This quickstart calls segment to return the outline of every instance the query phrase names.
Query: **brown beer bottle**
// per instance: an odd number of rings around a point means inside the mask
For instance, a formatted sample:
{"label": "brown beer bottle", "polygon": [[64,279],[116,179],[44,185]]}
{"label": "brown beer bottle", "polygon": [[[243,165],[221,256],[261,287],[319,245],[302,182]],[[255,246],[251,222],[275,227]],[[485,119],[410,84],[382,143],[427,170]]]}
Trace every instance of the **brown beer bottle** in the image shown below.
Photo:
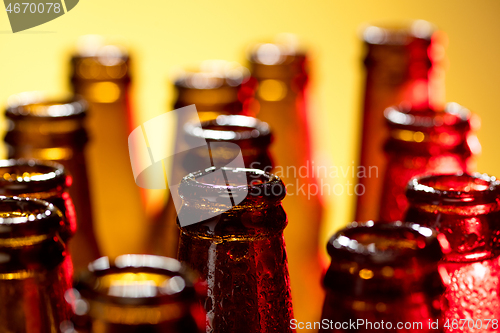
{"label": "brown beer bottle", "polygon": [[[188,70],[178,73],[174,81],[176,96],[173,108],[177,109],[195,104],[200,121],[214,120],[218,115],[229,115],[244,114],[246,109],[244,103],[254,91],[247,85],[249,80],[249,70],[237,63],[220,60],[206,60],[193,70]],[[156,218],[147,242],[150,253],[172,257],[177,256],[179,232],[176,223],[176,208],[169,193],[165,207]],[[189,149],[184,134],[184,126],[194,119],[188,119],[187,115],[179,112],[177,122],[177,133],[174,150],[178,152]],[[185,161],[179,161],[181,155],[173,159],[172,178],[177,183],[191,171],[197,171],[185,167]]]}
{"label": "brown beer bottle", "polygon": [[76,332],[81,333],[199,333],[204,332],[204,313],[199,301],[201,289],[191,272],[187,270],[176,259],[147,255],[120,255],[110,264],[108,257],[102,257],[89,265],[89,270],[81,274],[75,281],[74,289],[69,290],[66,294],[66,299],[72,306],[74,315],[72,322],[68,322],[61,328],[62,333]]}
{"label": "brown beer bottle", "polygon": [[[5,115],[9,123],[5,139],[8,149],[9,158],[20,159],[34,159],[54,161],[63,165],[70,174],[71,179],[61,174],[56,179],[61,182],[58,186],[68,186],[69,195],[74,202],[78,227],[71,243],[72,253],[76,270],[83,268],[91,261],[99,257],[99,250],[95,236],[90,198],[85,151],[85,147],[88,140],[84,122],[87,110],[87,103],[77,96],[66,100],[48,100],[43,98],[37,93],[22,93],[10,97]],[[64,192],[62,188],[58,191]]]}
{"label": "brown beer bottle", "polygon": [[439,242],[435,231],[417,224],[397,222],[393,223],[375,223],[371,221],[364,223],[353,223],[333,236],[326,247],[333,261],[324,278],[324,284],[327,293],[324,305],[320,332],[443,332],[441,318],[443,304],[442,299],[444,288],[438,269],[438,263],[442,256]]}
{"label": "brown beer bottle", "polygon": [[[113,256],[124,253],[141,252],[142,248],[139,240],[143,238],[141,223],[132,223],[128,221],[146,221],[145,212],[142,205],[140,189],[135,182],[131,167],[128,144],[128,136],[133,127],[133,116],[131,108],[130,88],[131,82],[130,56],[118,46],[105,44],[98,36],[83,36],[78,52],[71,58],[71,81],[73,92],[82,96],[89,102],[88,132],[91,138],[88,149],[90,175],[92,180],[92,203],[95,210],[95,216],[103,242],[107,247],[105,252]],[[113,221],[127,221],[126,227],[119,226]],[[110,211],[111,206],[124,208]]]}
{"label": "brown beer bottle", "polygon": [[179,260],[198,272],[207,284],[208,294],[204,303],[207,314],[206,332],[228,333],[237,332],[245,333],[266,332],[292,332],[290,325],[293,315],[286,253],[283,235],[283,231],[287,224],[287,216],[280,202],[286,195],[284,185],[278,177],[257,169],[223,168],[218,170],[214,167],[204,171],[190,174],[183,179],[179,191],[183,204],[178,216],[178,221],[181,231],[179,251]]}
{"label": "brown beer bottle", "polygon": [[[268,123],[273,130],[274,140],[271,152],[275,162],[274,173],[283,179],[289,193],[283,204],[288,216],[289,225],[285,232],[285,237],[288,245],[289,263],[295,314],[299,321],[310,321],[317,320],[317,315],[321,310],[319,306],[324,294],[319,284],[323,271],[320,256],[319,236],[324,207],[320,195],[310,195],[311,188],[318,189],[318,184],[312,169],[310,138],[308,124],[307,101],[309,75],[308,70],[308,58],[306,53],[298,50],[291,44],[283,43],[281,44],[259,44],[253,47],[248,55],[252,77],[256,85],[255,97],[248,101],[250,109],[260,119]],[[308,170],[304,178],[303,174],[302,169]]]}
{"label": "brown beer bottle", "polygon": [[33,333],[49,333],[58,332],[60,324],[69,319],[71,315],[71,308],[64,302],[64,292],[71,288],[72,272],[71,259],[67,253],[65,243],[62,236],[68,232],[64,217],[60,211],[54,206],[45,201],[29,198],[2,197],[0,199],[0,332]]}
{"label": "brown beer bottle", "polygon": [[415,112],[411,109],[402,107],[393,107],[386,110],[386,118],[389,129],[389,137],[386,143],[387,162],[382,191],[379,199],[380,207],[380,218],[387,221],[393,221],[402,220],[408,204],[405,194],[405,189],[410,179],[416,176],[427,174],[446,174],[460,172],[471,172],[475,169],[474,154],[479,151],[480,147],[474,133],[472,124],[474,119],[469,110],[455,103],[448,103],[444,109],[438,110],[429,109]]}
{"label": "brown beer bottle", "polygon": [[406,193],[410,204],[405,219],[434,228],[445,237],[442,243],[444,259],[441,263],[447,288],[445,295],[450,307],[445,313],[444,322],[448,332],[463,332],[463,324],[467,332],[497,332],[499,328],[500,312],[500,258],[498,248],[498,237],[500,233],[500,184],[496,178],[481,174],[460,174],[434,175],[414,178],[410,182]]}
{"label": "brown beer bottle", "polygon": [[359,166],[367,172],[357,180],[364,190],[364,194],[357,197],[355,220],[362,221],[379,218],[379,203],[382,189],[386,163],[383,149],[383,145],[388,135],[384,120],[384,110],[389,107],[404,102],[410,105],[413,110],[417,110],[433,108],[441,110],[444,106],[444,48],[443,33],[438,31],[427,21],[418,20],[407,26],[395,27],[369,26],[364,30],[363,35],[366,51],[364,62],[366,75],[362,116],[362,128]]}

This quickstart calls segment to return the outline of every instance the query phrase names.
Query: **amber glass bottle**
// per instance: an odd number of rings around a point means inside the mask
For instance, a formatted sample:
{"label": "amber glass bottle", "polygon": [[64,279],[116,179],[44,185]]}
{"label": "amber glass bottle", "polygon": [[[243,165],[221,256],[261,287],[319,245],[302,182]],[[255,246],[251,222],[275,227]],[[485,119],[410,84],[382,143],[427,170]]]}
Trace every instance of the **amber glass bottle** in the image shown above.
{"label": "amber glass bottle", "polygon": [[413,177],[426,174],[440,174],[472,171],[475,167],[473,155],[479,151],[477,139],[471,129],[471,122],[473,118],[468,110],[455,103],[448,103],[445,109],[438,111],[429,109],[414,113],[412,109],[398,108],[390,108],[386,110],[386,117],[389,128],[389,137],[386,143],[385,148],[387,155],[387,167],[384,177],[383,190],[380,197],[380,219],[394,221],[402,219],[408,206],[405,191],[408,181]]}
{"label": "amber glass bottle", "polygon": [[[133,116],[131,108],[130,88],[131,80],[130,69],[131,63],[129,55],[118,46],[106,44],[96,36],[83,36],[78,51],[71,59],[71,83],[74,93],[81,95],[88,101],[90,109],[88,120],[88,130],[91,138],[88,151],[92,193],[92,203],[95,210],[95,216],[103,242],[106,246],[106,252],[113,256],[142,250],[139,239],[142,239],[140,223],[131,223],[127,221],[145,221],[145,210],[143,209],[140,188],[136,185],[132,172],[128,148],[128,136],[133,127]],[[126,227],[119,227],[113,221],[126,221]],[[107,209],[112,206],[124,208],[112,210]]]}
{"label": "amber glass bottle", "polygon": [[[448,331],[453,332],[464,331],[455,326],[456,321],[462,327],[461,319],[466,320],[467,332],[498,332],[500,316],[500,272],[498,242],[500,231],[500,183],[493,177],[482,175],[456,174],[429,176],[412,179],[408,186],[407,195],[410,205],[405,219],[435,228],[439,232],[445,237],[442,244],[445,255],[442,265],[446,274],[444,275],[447,286],[446,296],[450,307],[445,314],[445,321],[449,326]],[[487,320],[497,320],[496,324],[492,321],[487,325]]]}
{"label": "amber glass bottle", "polygon": [[64,300],[64,293],[71,285],[72,270],[71,261],[66,251],[66,246],[61,235],[68,232],[62,213],[53,205],[39,199],[0,197],[0,332],[33,333],[50,333],[57,332],[61,323],[70,318],[71,310]]}
{"label": "amber glass bottle", "polygon": [[438,269],[438,263],[442,255],[436,232],[430,229],[417,224],[397,222],[393,223],[375,223],[371,221],[364,223],[353,223],[333,236],[328,243],[327,249],[333,261],[325,276],[324,283],[327,293],[324,305],[321,332],[443,332],[441,318],[443,304],[442,299],[444,288]]}
{"label": "amber glass bottle", "polygon": [[74,328],[80,333],[200,333],[204,331],[204,312],[199,303],[200,294],[205,289],[195,280],[195,276],[176,260],[171,258],[147,255],[120,255],[111,264],[108,257],[102,257],[89,265],[89,270],[79,275],[75,282],[74,289],[69,290],[66,294],[66,300],[71,304],[74,314],[71,322],[67,322],[62,329],[62,333],[74,332]]}
{"label": "amber glass bottle", "polygon": [[283,231],[287,224],[287,218],[280,201],[285,197],[285,187],[279,178],[259,170],[223,168],[219,178],[206,182],[207,177],[215,173],[215,167],[202,172],[192,173],[184,178],[178,191],[184,203],[178,217],[181,231],[179,251],[179,260],[198,272],[207,283],[208,295],[204,303],[207,314],[207,323],[206,332],[228,333],[237,332],[245,333],[266,332],[292,332],[290,322],[293,317],[286,253],[283,235]]}
{"label": "amber glass bottle", "polygon": [[[195,104],[200,122],[213,120],[219,115],[240,115],[247,112],[244,103],[253,92],[249,82],[249,70],[237,63],[220,60],[206,60],[200,64],[198,68],[178,73],[174,80],[176,96],[173,108],[177,109]],[[177,213],[173,201],[169,193],[165,207],[156,218],[147,241],[149,252],[154,254],[175,257],[178,250],[178,230],[175,222]],[[193,121],[185,114],[179,112],[177,122],[177,133],[174,151],[180,152],[188,148],[183,129],[187,123]],[[171,179],[178,184],[184,176],[191,171],[196,171],[185,167],[186,162],[178,160],[186,157],[179,155],[172,161]],[[210,162],[207,167],[211,166]]]}
{"label": "amber glass bottle", "polygon": [[444,49],[442,33],[435,30],[430,23],[419,20],[407,26],[399,27],[368,26],[363,33],[363,38],[366,50],[364,61],[366,75],[364,93],[364,101],[362,115],[362,125],[360,157],[359,166],[368,171],[358,180],[364,189],[364,194],[357,197],[355,220],[362,221],[379,218],[379,197],[382,192],[383,180],[386,162],[383,149],[383,144],[387,137],[387,131],[384,121],[384,110],[389,107],[404,102],[412,106],[414,110],[433,108],[440,109],[444,106]]}
{"label": "amber glass bottle", "polygon": [[[323,291],[318,283],[323,272],[320,260],[320,251],[319,236],[324,207],[319,195],[311,195],[308,190],[319,187],[312,168],[311,151],[307,108],[308,84],[308,58],[305,52],[299,50],[289,42],[279,44],[260,44],[253,47],[248,55],[253,79],[256,85],[255,98],[251,98],[248,102],[250,110],[260,119],[268,123],[273,130],[274,140],[271,152],[275,162],[275,173],[283,179],[289,193],[283,204],[288,216],[289,226],[285,231],[288,247],[290,272],[294,302],[295,314],[298,320],[308,321],[317,320],[317,315],[321,310],[318,306],[323,298]],[[305,178],[303,170],[307,170]]]}
{"label": "amber glass bottle", "polygon": [[67,171],[71,174],[71,178],[63,180],[59,178],[63,184],[68,181],[64,186],[69,186],[69,193],[75,205],[76,217],[78,225],[77,231],[71,242],[77,270],[84,267],[87,263],[99,257],[99,250],[95,236],[90,198],[85,151],[85,146],[88,140],[86,130],[83,123],[87,110],[87,105],[85,101],[77,97],[65,100],[46,100],[36,93],[22,93],[10,97],[8,107],[5,114],[8,120],[8,127],[5,141],[8,147],[9,158],[20,159],[34,159],[55,161],[63,165]]}

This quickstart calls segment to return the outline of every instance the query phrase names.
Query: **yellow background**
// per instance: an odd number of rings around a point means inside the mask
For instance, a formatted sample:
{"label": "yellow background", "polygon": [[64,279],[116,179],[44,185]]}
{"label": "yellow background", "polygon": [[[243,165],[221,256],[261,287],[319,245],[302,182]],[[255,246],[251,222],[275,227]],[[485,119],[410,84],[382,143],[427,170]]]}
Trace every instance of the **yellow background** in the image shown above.
{"label": "yellow background", "polygon": [[[500,0],[410,1],[382,1],[368,0],[348,1],[330,0],[316,1],[278,0],[230,1],[214,0],[150,1],[112,0],[82,0],[74,9],[58,19],[24,32],[12,34],[4,7],[0,5],[0,104],[3,105],[10,94],[28,90],[46,90],[54,94],[68,90],[68,60],[71,49],[78,36],[91,33],[117,37],[131,48],[134,58],[135,105],[141,122],[167,111],[173,93],[168,83],[168,77],[177,67],[215,58],[244,61],[245,48],[251,42],[271,39],[276,34],[282,32],[297,33],[310,48],[313,56],[313,89],[311,115],[315,144],[316,164],[333,163],[340,168],[349,168],[356,159],[359,134],[362,76],[362,46],[357,36],[359,26],[366,22],[385,22],[424,19],[431,21],[448,34],[449,42],[447,53],[449,64],[446,76],[447,100],[461,103],[480,115],[482,122],[479,138],[483,146],[483,154],[479,161],[479,171],[500,175],[500,165],[498,161],[500,130],[498,102],[500,78]],[[324,235],[325,239],[335,229],[351,220],[353,197],[344,195],[329,197],[328,223]],[[131,232],[131,239],[114,241],[123,244],[138,245],[133,235],[144,234]],[[131,231],[143,228],[144,224],[123,221]],[[330,181],[343,184],[348,180],[342,177]],[[106,250],[112,250],[113,245],[104,243]]]}

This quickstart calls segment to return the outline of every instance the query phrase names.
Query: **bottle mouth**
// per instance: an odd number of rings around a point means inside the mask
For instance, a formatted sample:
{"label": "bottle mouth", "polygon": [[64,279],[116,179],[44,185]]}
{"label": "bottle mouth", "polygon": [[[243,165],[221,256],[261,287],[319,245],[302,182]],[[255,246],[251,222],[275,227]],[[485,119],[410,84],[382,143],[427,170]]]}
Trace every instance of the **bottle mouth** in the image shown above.
{"label": "bottle mouth", "polygon": [[437,28],[429,22],[422,20],[416,20],[408,24],[404,24],[391,26],[375,25],[368,25],[362,29],[362,38],[367,44],[382,45],[407,45],[415,38],[427,40],[430,40]]}
{"label": "bottle mouth", "polygon": [[159,305],[167,303],[188,301],[196,297],[195,282],[195,275],[177,260],[170,258],[151,255],[144,255],[129,254],[119,256],[111,263],[108,257],[102,257],[89,264],[88,270],[80,275],[75,284],[75,288],[69,292],[73,294],[72,305],[77,304],[79,299],[84,299],[88,301],[96,301],[107,304],[125,305],[134,306]]}
{"label": "bottle mouth", "polygon": [[8,160],[0,160],[0,195],[19,196],[40,192],[61,192],[71,185],[71,178],[68,177],[63,166],[57,163],[49,161],[41,161],[30,159],[12,159]]}
{"label": "bottle mouth", "polygon": [[13,119],[29,117],[38,118],[75,118],[84,117],[88,107],[85,100],[78,96],[74,96],[67,98],[50,100],[52,99],[45,98],[42,92],[24,92],[9,97],[7,103],[6,116]]}
{"label": "bottle mouth", "polygon": [[6,247],[15,248],[35,245],[49,238],[55,233],[61,230],[65,227],[64,219],[62,213],[54,205],[42,200],[31,198],[8,197],[0,196],[0,247]]}
{"label": "bottle mouth", "polygon": [[205,60],[195,70],[183,70],[177,73],[174,83],[176,87],[189,89],[208,90],[220,88],[224,86],[237,87],[248,81],[250,77],[250,73],[247,68],[236,62],[231,62],[223,60]]}
{"label": "bottle mouth", "polygon": [[200,138],[210,141],[230,141],[234,142],[251,141],[261,142],[262,145],[269,145],[271,141],[271,131],[267,123],[252,117],[237,115],[221,115],[213,119],[201,122],[200,126],[198,126],[197,122],[189,122],[184,126],[184,130],[188,139],[189,137]]}
{"label": "bottle mouth", "polygon": [[484,203],[495,203],[500,197],[500,183],[495,177],[491,177],[485,174],[476,173],[471,175],[459,173],[458,174],[436,175],[426,176],[414,178],[409,182],[406,193],[408,199],[414,202],[436,203],[443,202],[441,203],[472,205]]}
{"label": "bottle mouth", "polygon": [[[438,262],[441,258],[442,254],[436,232],[429,228],[417,224],[406,222],[377,222],[369,221],[362,223],[354,222],[344,229],[338,232],[329,240],[327,248],[328,252],[332,258],[332,262],[337,261],[350,261],[360,266],[375,267],[387,266],[393,267],[405,267],[415,265],[415,260],[431,262]],[[367,276],[362,276],[362,269],[359,273],[361,278],[370,279],[370,273],[366,272]]]}

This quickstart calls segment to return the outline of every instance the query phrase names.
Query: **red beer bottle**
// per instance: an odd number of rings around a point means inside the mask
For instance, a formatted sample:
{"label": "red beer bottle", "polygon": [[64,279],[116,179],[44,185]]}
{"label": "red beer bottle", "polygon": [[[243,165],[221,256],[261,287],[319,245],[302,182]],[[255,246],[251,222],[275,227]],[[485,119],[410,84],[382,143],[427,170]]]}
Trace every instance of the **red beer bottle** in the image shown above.
{"label": "red beer bottle", "polygon": [[64,302],[64,294],[71,286],[72,272],[71,259],[67,253],[65,242],[62,235],[67,234],[67,226],[61,212],[53,205],[45,201],[31,198],[14,198],[1,196],[0,201],[0,332],[29,333],[33,332],[48,333],[58,332],[60,325],[71,317],[71,308]]}
{"label": "red beer bottle", "polygon": [[[138,240],[142,239],[143,230],[138,223],[132,223],[128,221],[146,221],[146,215],[142,203],[140,188],[136,185],[131,166],[129,153],[128,138],[134,123],[131,96],[131,60],[129,54],[120,46],[108,44],[99,36],[81,36],[77,51],[71,59],[71,87],[74,93],[82,96],[88,101],[90,110],[87,122],[87,127],[91,140],[88,145],[89,171],[92,193],[92,202],[95,212],[95,218],[108,254],[115,256],[119,254],[143,251]],[[120,227],[113,221],[125,221],[127,227]],[[107,209],[111,206],[124,208],[122,209]]]}
{"label": "red beer bottle", "polygon": [[92,262],[89,266],[89,270],[79,275],[75,282],[74,289],[66,291],[66,299],[72,307],[74,313],[72,320],[65,323],[61,328],[62,333],[76,332],[81,333],[200,333],[204,331],[204,312],[199,303],[200,286],[195,280],[193,274],[184,267],[175,259],[163,257],[146,255],[120,255],[111,264],[106,256]]}
{"label": "red beer bottle", "polygon": [[[312,188],[319,189],[318,181],[313,170],[310,133],[307,106],[309,74],[309,59],[307,53],[299,49],[292,37],[282,43],[267,43],[255,45],[248,55],[252,77],[256,86],[255,95],[247,101],[251,112],[260,119],[268,123],[273,130],[274,140],[271,152],[275,162],[275,168],[273,172],[282,178],[290,195],[283,202],[289,221],[289,225],[285,232],[290,260],[289,264],[295,310],[295,314],[299,320],[307,321],[316,320],[321,309],[317,306],[323,298],[323,291],[317,282],[321,279],[323,265],[320,259],[320,246],[319,241],[324,205],[320,195],[312,195]],[[307,171],[305,177],[303,170]]]}
{"label": "red beer bottle", "polygon": [[384,123],[384,109],[405,102],[411,105],[414,110],[418,110],[431,108],[440,109],[444,107],[444,71],[443,67],[444,53],[444,36],[442,32],[436,31],[432,25],[426,21],[418,20],[407,26],[397,27],[369,26],[364,29],[362,37],[365,43],[366,53],[364,63],[366,76],[364,91],[364,101],[362,115],[362,128],[359,166],[367,171],[358,181],[363,186],[364,194],[357,197],[355,220],[364,221],[379,218],[379,197],[382,192],[386,161],[382,147],[387,137],[387,130]]}
{"label": "red beer bottle", "polygon": [[498,245],[498,239],[500,232],[500,183],[493,177],[477,174],[455,174],[453,175],[435,175],[413,178],[408,185],[407,194],[410,206],[404,219],[434,228],[443,235],[445,240],[442,244],[445,255],[441,265],[444,269],[444,279],[448,287],[445,294],[450,307],[445,313],[445,322],[448,332],[462,332],[466,326],[466,332],[497,332],[499,328],[500,312],[500,271]]}
{"label": "red beer bottle", "polygon": [[[88,138],[84,123],[87,111],[87,103],[77,96],[66,100],[47,100],[37,93],[22,93],[10,97],[5,114],[9,124],[5,138],[8,149],[9,158],[37,159],[54,161],[64,165],[65,169],[71,174],[71,178],[67,178],[59,172],[55,181],[61,182],[57,186],[69,186],[68,192],[74,203],[78,227],[71,243],[72,254],[77,271],[85,267],[91,261],[99,257],[99,250],[95,236],[89,188],[85,148]],[[62,195],[64,191],[62,187],[56,191]],[[58,195],[54,193],[46,194],[42,198],[46,200],[45,196]],[[62,209],[62,205],[57,205]]]}
{"label": "red beer bottle", "polygon": [[[219,115],[233,115],[245,113],[243,102],[247,99],[247,95],[252,94],[253,90],[247,86],[249,79],[249,73],[248,69],[235,62],[220,60],[206,60],[201,63],[197,69],[187,70],[178,73],[174,80],[176,96],[173,108],[177,109],[195,104],[200,122],[213,120]],[[177,213],[173,201],[169,194],[165,207],[155,219],[147,243],[148,252],[159,255],[173,257],[177,256],[179,232],[175,222]],[[175,151],[179,152],[188,146],[185,140],[184,126],[191,121],[185,113],[179,112],[177,122],[177,127],[178,132],[175,141]],[[183,157],[176,156],[173,161],[172,174],[171,179],[178,183],[188,172],[189,168],[184,167],[186,161],[179,161]]]}
{"label": "red beer bottle", "polygon": [[472,131],[474,118],[467,109],[455,103],[447,103],[445,110],[429,110],[415,112],[411,109],[393,107],[386,110],[385,116],[389,127],[389,137],[385,146],[387,157],[387,165],[384,177],[383,190],[379,199],[380,207],[380,216],[381,220],[394,221],[401,220],[408,206],[405,191],[408,181],[413,177],[426,174],[441,174],[461,172],[470,172],[474,170],[474,156],[480,149],[477,139]]}
{"label": "red beer bottle", "polygon": [[436,232],[429,228],[417,224],[397,222],[393,223],[374,223],[370,221],[365,223],[353,223],[333,236],[328,243],[327,249],[332,259],[331,265],[324,278],[324,286],[327,292],[324,305],[320,332],[443,332],[441,320],[443,285],[438,269],[438,263],[442,255]]}
{"label": "red beer bottle", "polygon": [[188,175],[182,181],[179,192],[184,204],[177,217],[181,232],[179,251],[179,260],[198,272],[207,283],[208,294],[204,304],[207,315],[207,323],[206,332],[228,333],[239,332],[243,333],[270,332],[292,332],[290,325],[293,315],[286,253],[283,235],[283,231],[287,224],[287,216],[280,202],[285,196],[285,187],[278,177],[256,169],[222,168],[217,174],[214,167],[209,169]]}

